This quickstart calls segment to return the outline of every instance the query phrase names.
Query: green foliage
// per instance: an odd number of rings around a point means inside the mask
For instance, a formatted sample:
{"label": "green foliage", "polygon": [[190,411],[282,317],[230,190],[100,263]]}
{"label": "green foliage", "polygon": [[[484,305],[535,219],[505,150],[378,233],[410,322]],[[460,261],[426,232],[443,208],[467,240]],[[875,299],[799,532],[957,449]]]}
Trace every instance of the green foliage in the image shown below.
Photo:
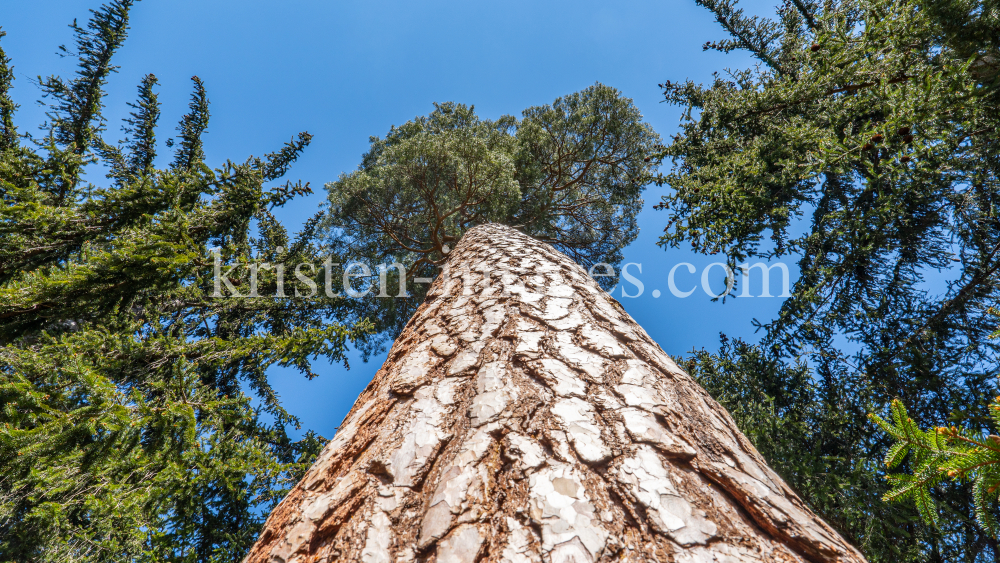
{"label": "green foliage", "polygon": [[[10,59],[4,54],[0,54],[0,93],[4,93],[0,97],[0,152],[17,145],[17,132],[13,121],[13,117],[17,107],[7,94],[12,86],[13,78],[13,69],[10,65]],[[0,41],[7,34],[0,29]]]}
{"label": "green foliage", "polygon": [[[265,374],[270,365],[293,366],[313,378],[312,360],[343,361],[346,343],[367,331],[367,324],[344,325],[330,320],[353,316],[348,301],[322,296],[277,298],[278,279],[275,269],[258,272],[259,299],[244,299],[217,292],[216,269],[246,294],[248,262],[323,262],[310,241],[316,220],[292,240],[269,211],[307,188],[299,184],[265,187],[284,174],[310,140],[305,133],[274,153],[213,169],[205,164],[201,138],[210,117],[205,89],[197,77],[189,113],[182,118],[173,166],[157,169],[155,132],[160,113],[153,75],[143,78],[131,116],[125,121],[126,141],[114,145],[103,140],[102,88],[113,69],[110,60],[127,35],[130,1],[116,1],[95,12],[86,27],[75,26],[79,67],[73,80],[51,77],[39,81],[50,108],[47,135],[31,144],[14,133],[9,60],[0,52],[0,395],[0,561],[239,561],[253,542],[267,512],[302,475],[326,440],[311,433],[296,441],[286,430],[299,422],[282,408]],[[100,162],[108,172],[109,186],[97,186],[83,179],[88,166]]]}
{"label": "green foliage", "polygon": [[344,229],[342,237],[363,256],[408,256],[414,268],[442,261],[444,245],[456,243],[464,229],[479,223],[502,220],[513,210],[521,196],[516,177],[513,139],[506,131],[512,124],[510,119],[496,123],[479,119],[470,107],[449,103],[437,105],[434,113],[392,129],[386,139],[372,138],[372,149],[364,156],[361,168],[328,185],[331,227]]}
{"label": "green foliage", "polygon": [[[939,523],[939,511],[932,494],[933,488],[947,480],[971,482],[976,521],[995,538],[1000,530],[997,522],[996,503],[1000,486],[1000,436],[969,431],[953,426],[935,428],[929,431],[922,431],[909,416],[901,401],[896,400],[891,403],[892,423],[874,414],[870,417],[888,434],[897,441],[885,455],[885,466],[891,469],[900,466],[906,459],[912,473],[894,473],[886,476],[894,488],[883,497],[888,501],[912,499],[926,522],[936,527]],[[1000,427],[1000,396],[991,407],[994,425]]]}
{"label": "green foliage", "polygon": [[[895,397],[905,403],[918,427],[956,425],[974,432],[996,433],[988,407],[997,390],[998,343],[988,339],[996,324],[987,309],[1000,298],[1000,130],[1000,6],[995,2],[899,0],[790,0],[779,5],[776,18],[748,17],[730,0],[701,0],[730,37],[704,46],[708,49],[749,51],[761,65],[716,75],[712,84],[663,83],[665,99],[686,109],[680,132],[661,154],[674,164],[658,181],[671,188],[657,206],[670,214],[660,245],[688,244],[703,253],[722,253],[733,266],[750,259],[796,257],[801,275],[777,318],[763,325],[765,347],[776,346],[787,357],[806,355],[817,376],[846,390],[839,400],[854,413],[884,412]],[[933,488],[944,514],[939,533],[914,518],[917,533],[896,535],[899,544],[919,547],[925,560],[983,561],[1000,556],[1000,545],[976,525],[973,488],[959,481]],[[866,417],[849,421],[853,455],[872,489],[885,468],[859,460],[880,458],[892,443]],[[843,526],[874,561],[897,558],[866,538],[893,535],[880,520],[854,516]],[[825,517],[837,521],[841,516],[821,510]]]}
{"label": "green foliage", "polygon": [[[650,156],[660,141],[631,102],[614,89],[600,84],[556,100],[553,104],[525,109],[520,120],[508,115],[494,121],[479,118],[472,107],[454,103],[437,104],[431,114],[392,128],[386,138],[371,137],[371,150],[365,154],[359,169],[327,185],[330,209],[324,225],[331,246],[340,254],[370,265],[399,262],[406,267],[409,282],[415,277],[432,277],[446,256],[445,246],[453,246],[468,228],[488,221],[511,225],[562,250],[586,267],[600,262],[618,264],[622,249],[637,237],[636,217],[642,205],[641,192],[651,180],[655,161]],[[427,285],[409,286],[414,295],[409,299],[374,299],[367,302],[387,333],[393,337],[423,298]],[[397,278],[388,287],[399,287]]]}

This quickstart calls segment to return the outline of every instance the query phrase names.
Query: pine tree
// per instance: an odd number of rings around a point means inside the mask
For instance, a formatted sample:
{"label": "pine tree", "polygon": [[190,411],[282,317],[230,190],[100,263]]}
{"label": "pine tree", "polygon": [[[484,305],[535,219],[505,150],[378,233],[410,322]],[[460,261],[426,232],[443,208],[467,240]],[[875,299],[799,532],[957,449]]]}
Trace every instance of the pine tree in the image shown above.
{"label": "pine tree", "polygon": [[503,225],[487,224],[468,229],[449,257],[425,300],[392,347],[387,360],[308,473],[273,512],[246,563],[324,561],[480,563],[492,562],[689,561],[862,562],[866,559],[813,513],[766,464],[725,412],[575,262],[552,248]]}
{"label": "pine tree", "polygon": [[[940,530],[924,525],[910,503],[909,515],[871,500],[889,491],[882,461],[894,440],[864,416],[870,411],[888,417],[893,399],[899,399],[919,428],[960,427],[984,437],[998,432],[988,406],[997,392],[998,343],[990,338],[996,323],[988,309],[1000,299],[1000,225],[995,210],[1000,197],[1000,19],[996,1],[850,0],[782,2],[775,19],[747,16],[733,0],[700,0],[730,37],[705,44],[706,49],[747,51],[760,63],[754,68],[717,73],[711,84],[662,83],[666,100],[685,108],[686,121],[662,155],[675,164],[659,181],[672,188],[657,206],[671,214],[660,243],[666,246],[688,245],[705,253],[724,253],[733,267],[758,258],[797,257],[801,275],[778,317],[766,323],[763,349],[789,360],[804,356],[814,369],[815,388],[799,387],[790,393],[810,392],[823,407],[815,443],[829,462],[787,477],[823,515],[838,523],[875,561],[987,561],[1000,557],[998,541],[976,523],[976,497],[968,485],[946,481],[935,484]],[[912,459],[889,471],[911,470]],[[994,495],[985,510],[998,513]],[[940,291],[928,281],[944,278]]]}
{"label": "pine tree", "polygon": [[[602,263],[614,266],[620,262],[622,249],[634,240],[638,232],[636,217],[642,205],[641,192],[650,183],[655,162],[651,157],[660,140],[631,101],[612,87],[598,84],[558,99],[553,104],[525,109],[520,119],[506,115],[496,120],[480,119],[472,107],[454,103],[436,104],[433,113],[392,128],[385,138],[374,137],[358,169],[327,185],[330,206],[324,224],[330,246],[340,255],[369,264],[401,263],[408,277],[402,281],[408,297],[396,299],[370,298],[366,302],[385,337],[395,337],[424,298],[428,285],[414,282],[416,278],[432,279],[447,253],[469,228],[490,221],[511,225],[563,251],[586,268]],[[399,287],[399,269],[390,270],[388,287]],[[598,266],[603,273],[609,266]]]}
{"label": "pine tree", "polygon": [[[206,164],[202,140],[210,115],[205,87],[197,77],[189,111],[182,119],[171,166],[157,169],[156,131],[160,113],[155,76],[144,77],[121,143],[106,142],[102,89],[115,69],[111,60],[126,38],[132,1],[118,0],[95,10],[86,26],[73,25],[79,67],[71,80],[50,75],[39,82],[49,108],[46,135],[36,140],[16,133],[10,61],[0,49],[0,334],[0,561],[239,561],[253,541],[264,514],[305,471],[325,440],[311,433],[296,441],[286,431],[298,421],[282,408],[266,377],[269,365],[293,366],[313,378],[312,358],[343,362],[346,343],[366,331],[365,323],[336,322],[354,316],[346,299],[277,297],[277,272],[262,270],[256,280],[261,298],[247,299],[219,289],[232,288],[247,296],[248,262],[323,262],[310,242],[316,221],[291,239],[270,212],[309,187],[294,183],[267,187],[285,173],[311,139],[305,132],[274,153],[213,169]],[[94,185],[83,177],[94,179],[96,162],[107,167],[107,186]]]}

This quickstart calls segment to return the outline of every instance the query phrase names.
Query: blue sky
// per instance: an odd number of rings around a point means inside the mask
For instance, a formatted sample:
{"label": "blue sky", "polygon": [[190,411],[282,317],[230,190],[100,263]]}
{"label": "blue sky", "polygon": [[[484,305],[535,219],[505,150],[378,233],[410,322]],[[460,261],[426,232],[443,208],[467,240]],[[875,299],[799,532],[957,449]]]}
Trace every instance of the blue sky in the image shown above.
{"label": "blue sky", "polygon": [[[657,84],[667,80],[709,81],[712,72],[752,65],[746,54],[703,52],[701,44],[725,36],[708,11],[687,0],[598,2],[589,0],[541,2],[373,1],[364,2],[184,0],[145,0],[134,7],[130,38],[115,61],[122,69],[112,78],[107,97],[109,129],[116,132],[143,74],[154,73],[159,79],[163,114],[159,136],[161,143],[173,134],[173,125],[186,110],[193,74],[204,80],[212,105],[212,120],[205,141],[210,165],[271,151],[302,130],[316,137],[289,177],[310,182],[315,192],[279,210],[278,216],[293,232],[325,199],[323,184],[356,167],[371,135],[384,135],[390,127],[431,111],[433,102],[456,101],[474,105],[481,116],[492,118],[549,102],[599,81],[615,87],[634,100],[648,122],[665,138],[675,132],[681,110],[664,104]],[[665,188],[649,187],[639,237],[626,251],[626,262],[640,263],[644,294],[636,298],[615,297],[668,353],[679,356],[695,348],[716,349],[719,331],[753,340],[752,318],[764,321],[775,317],[782,299],[756,297],[714,302],[700,289],[685,299],[673,297],[667,287],[667,272],[680,261],[697,265],[695,275],[680,267],[676,284],[685,290],[697,285],[704,266],[716,260],[681,249],[664,250],[654,244],[666,221],[666,214],[650,209]],[[31,130],[45,118],[32,80],[39,75],[71,74],[74,60],[56,55],[58,44],[71,44],[70,21],[85,21],[96,0],[0,0],[3,44],[15,67],[14,100],[22,106],[17,119],[21,131]],[[300,416],[306,426],[329,438],[382,361],[379,357],[366,364],[353,356],[350,372],[339,365],[317,370],[322,376],[310,382],[294,371],[275,370],[273,380],[288,410]],[[750,13],[771,14],[770,2],[745,2]],[[716,289],[723,287],[721,268],[712,272]],[[772,280],[772,295],[780,294],[779,280]],[[759,282],[752,286],[752,295],[760,295]]]}

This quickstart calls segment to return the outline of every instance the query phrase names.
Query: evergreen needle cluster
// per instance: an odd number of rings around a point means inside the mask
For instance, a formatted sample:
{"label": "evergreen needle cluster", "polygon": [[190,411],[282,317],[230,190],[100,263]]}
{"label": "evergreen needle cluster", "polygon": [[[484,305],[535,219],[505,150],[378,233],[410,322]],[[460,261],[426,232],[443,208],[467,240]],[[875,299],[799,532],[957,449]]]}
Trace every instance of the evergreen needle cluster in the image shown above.
{"label": "evergreen needle cluster", "polygon": [[[874,414],[870,417],[887,433],[898,441],[886,453],[884,462],[887,468],[894,469],[907,460],[911,473],[893,473],[885,476],[894,488],[884,496],[886,501],[913,500],[921,515],[929,524],[937,525],[940,518],[938,506],[933,497],[932,488],[948,480],[961,480],[971,483],[976,519],[985,530],[995,537],[1000,529],[994,512],[1000,486],[1000,436],[962,429],[955,426],[941,426],[928,431],[922,431],[908,415],[902,401],[894,400],[891,405],[892,423]],[[1000,427],[1000,396],[990,408],[995,427]]]}

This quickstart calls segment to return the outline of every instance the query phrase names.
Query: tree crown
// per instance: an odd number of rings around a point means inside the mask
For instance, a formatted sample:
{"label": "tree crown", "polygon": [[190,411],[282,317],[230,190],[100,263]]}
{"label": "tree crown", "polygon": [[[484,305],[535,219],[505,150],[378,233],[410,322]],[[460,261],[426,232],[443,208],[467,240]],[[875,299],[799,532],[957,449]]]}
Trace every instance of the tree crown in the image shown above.
{"label": "tree crown", "polygon": [[638,231],[635,218],[642,204],[640,193],[651,178],[653,163],[650,157],[659,139],[629,99],[611,87],[598,84],[550,104],[525,110],[521,119],[506,115],[494,121],[477,117],[473,107],[455,103],[436,104],[433,113],[392,128],[385,138],[371,137],[371,150],[364,155],[360,168],[327,185],[329,196],[328,231],[333,242],[366,258],[395,258],[416,266],[441,264],[445,257],[444,247],[457,241],[469,227],[486,222],[502,222],[556,246],[584,264],[620,261],[622,248],[634,239]]}

